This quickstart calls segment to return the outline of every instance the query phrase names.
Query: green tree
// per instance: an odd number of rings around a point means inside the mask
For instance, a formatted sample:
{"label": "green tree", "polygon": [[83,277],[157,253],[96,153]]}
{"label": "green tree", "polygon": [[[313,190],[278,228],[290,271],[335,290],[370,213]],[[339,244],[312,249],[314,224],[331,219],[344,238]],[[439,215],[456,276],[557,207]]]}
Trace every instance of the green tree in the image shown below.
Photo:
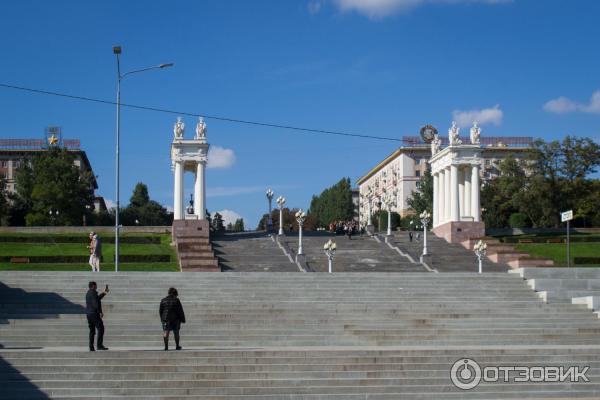
{"label": "green tree", "polygon": [[318,226],[324,227],[333,221],[344,220],[344,221],[351,220],[354,215],[354,207],[352,201],[351,183],[349,178],[343,178],[333,186],[324,190],[319,196],[313,195],[310,206],[307,214],[313,217]]}
{"label": "green tree", "polygon": [[232,232],[234,228],[233,227],[232,223],[230,223],[232,222],[228,223],[226,227],[226,231],[231,232]]}
{"label": "green tree", "polygon": [[217,211],[212,219],[212,227],[215,232],[222,232],[225,230],[224,221],[221,214],[219,213]]}
{"label": "green tree", "polygon": [[0,176],[0,226],[5,226],[9,224],[10,219],[11,209],[10,204],[8,198],[8,194],[6,191],[6,187],[5,180]]}
{"label": "green tree", "polygon": [[418,191],[412,193],[407,200],[408,207],[417,215],[419,215],[426,210],[431,214],[433,209],[433,178],[430,170],[428,167],[418,183]]}
{"label": "green tree", "polygon": [[[388,214],[387,210],[377,210],[372,216],[372,221],[376,231],[383,231],[387,230]],[[400,215],[396,212],[391,212],[391,222],[392,230],[396,230],[401,224],[401,219]],[[381,221],[381,228],[379,225],[379,221]]]}
{"label": "green tree", "polygon": [[232,228],[233,231],[236,232],[244,232],[245,228],[244,227],[244,220],[241,218],[237,218]]}
{"label": "green tree", "polygon": [[148,189],[144,183],[140,182],[136,184],[131,197],[129,205],[120,212],[120,220],[124,226],[133,226],[137,225],[144,226],[163,226],[172,224],[173,216],[164,207],[154,200],[150,200]]}
{"label": "green tree", "polygon": [[[75,156],[64,148],[52,147],[46,151],[42,152],[27,162],[22,162],[21,167],[17,170],[15,182],[16,186],[15,206],[25,214],[25,223],[30,226],[35,225],[81,225],[83,221],[83,216],[86,211],[86,205],[93,205],[93,177],[89,171],[83,171],[74,164]],[[58,212],[58,214],[51,216],[49,211]]]}

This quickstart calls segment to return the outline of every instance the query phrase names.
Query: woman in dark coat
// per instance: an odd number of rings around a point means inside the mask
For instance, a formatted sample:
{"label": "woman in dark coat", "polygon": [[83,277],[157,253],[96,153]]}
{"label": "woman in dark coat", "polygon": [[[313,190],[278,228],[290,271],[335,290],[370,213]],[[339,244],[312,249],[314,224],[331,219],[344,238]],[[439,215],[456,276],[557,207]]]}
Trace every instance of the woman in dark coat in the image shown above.
{"label": "woman in dark coat", "polygon": [[179,330],[180,330],[180,324],[186,322],[182,305],[178,298],[178,291],[174,288],[170,288],[168,291],[168,296],[162,299],[160,303],[159,312],[163,328],[164,350],[167,351],[168,347],[169,333],[173,330],[176,346],[176,350],[181,350]]}

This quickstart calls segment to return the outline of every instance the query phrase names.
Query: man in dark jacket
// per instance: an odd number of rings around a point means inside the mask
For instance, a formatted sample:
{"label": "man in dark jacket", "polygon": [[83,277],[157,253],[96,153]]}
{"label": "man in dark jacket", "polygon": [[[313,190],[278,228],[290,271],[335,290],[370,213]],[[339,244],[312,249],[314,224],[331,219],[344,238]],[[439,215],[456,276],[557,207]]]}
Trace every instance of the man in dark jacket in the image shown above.
{"label": "man in dark jacket", "polygon": [[173,331],[176,345],[176,350],[181,350],[179,332],[181,323],[186,323],[185,316],[182,305],[178,298],[178,291],[174,288],[170,288],[168,291],[168,296],[162,299],[160,303],[159,312],[163,329],[164,351],[168,350],[169,331]]}
{"label": "man in dark jacket", "polygon": [[95,331],[98,330],[97,349],[100,350],[107,350],[109,349],[103,346],[104,326],[102,320],[103,316],[101,300],[108,292],[109,290],[107,285],[104,291],[100,294],[97,293],[97,286],[96,282],[89,282],[89,289],[86,295],[86,311],[89,330],[89,347],[90,351],[95,351],[94,346],[94,341]]}

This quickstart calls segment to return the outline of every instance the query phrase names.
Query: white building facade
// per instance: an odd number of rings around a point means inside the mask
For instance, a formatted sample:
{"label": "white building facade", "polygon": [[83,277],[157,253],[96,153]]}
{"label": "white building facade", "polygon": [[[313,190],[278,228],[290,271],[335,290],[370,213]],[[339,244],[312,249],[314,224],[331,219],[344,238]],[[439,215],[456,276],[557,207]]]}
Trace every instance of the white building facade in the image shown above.
{"label": "white building facade", "polygon": [[[396,212],[404,217],[412,213],[408,205],[408,200],[414,192],[419,191],[419,182],[429,167],[428,165],[432,154],[430,145],[425,143],[417,136],[406,136],[402,138],[406,145],[399,148],[375,166],[366,174],[357,180],[360,197],[358,214],[361,226],[369,225],[369,216],[382,208],[382,202],[390,199],[392,212]],[[499,162],[511,155],[516,159],[522,159],[533,142],[532,137],[482,137],[480,155],[482,164],[477,170],[479,180],[483,181],[491,179],[497,176],[499,172],[497,168]],[[473,178],[464,179],[464,170],[462,178],[463,185],[469,185]],[[449,141],[445,138],[441,138],[441,146],[447,146]],[[469,142],[469,138],[460,138],[465,143]]]}

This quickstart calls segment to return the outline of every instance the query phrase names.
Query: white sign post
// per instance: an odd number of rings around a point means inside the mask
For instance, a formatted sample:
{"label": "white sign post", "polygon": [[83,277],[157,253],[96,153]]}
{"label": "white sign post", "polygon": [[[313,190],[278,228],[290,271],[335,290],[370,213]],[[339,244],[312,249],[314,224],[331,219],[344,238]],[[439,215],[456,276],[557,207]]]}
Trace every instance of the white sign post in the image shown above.
{"label": "white sign post", "polygon": [[569,268],[571,263],[570,252],[570,222],[573,218],[573,212],[574,211],[571,210],[564,212],[561,213],[561,222],[567,222],[567,265]]}

